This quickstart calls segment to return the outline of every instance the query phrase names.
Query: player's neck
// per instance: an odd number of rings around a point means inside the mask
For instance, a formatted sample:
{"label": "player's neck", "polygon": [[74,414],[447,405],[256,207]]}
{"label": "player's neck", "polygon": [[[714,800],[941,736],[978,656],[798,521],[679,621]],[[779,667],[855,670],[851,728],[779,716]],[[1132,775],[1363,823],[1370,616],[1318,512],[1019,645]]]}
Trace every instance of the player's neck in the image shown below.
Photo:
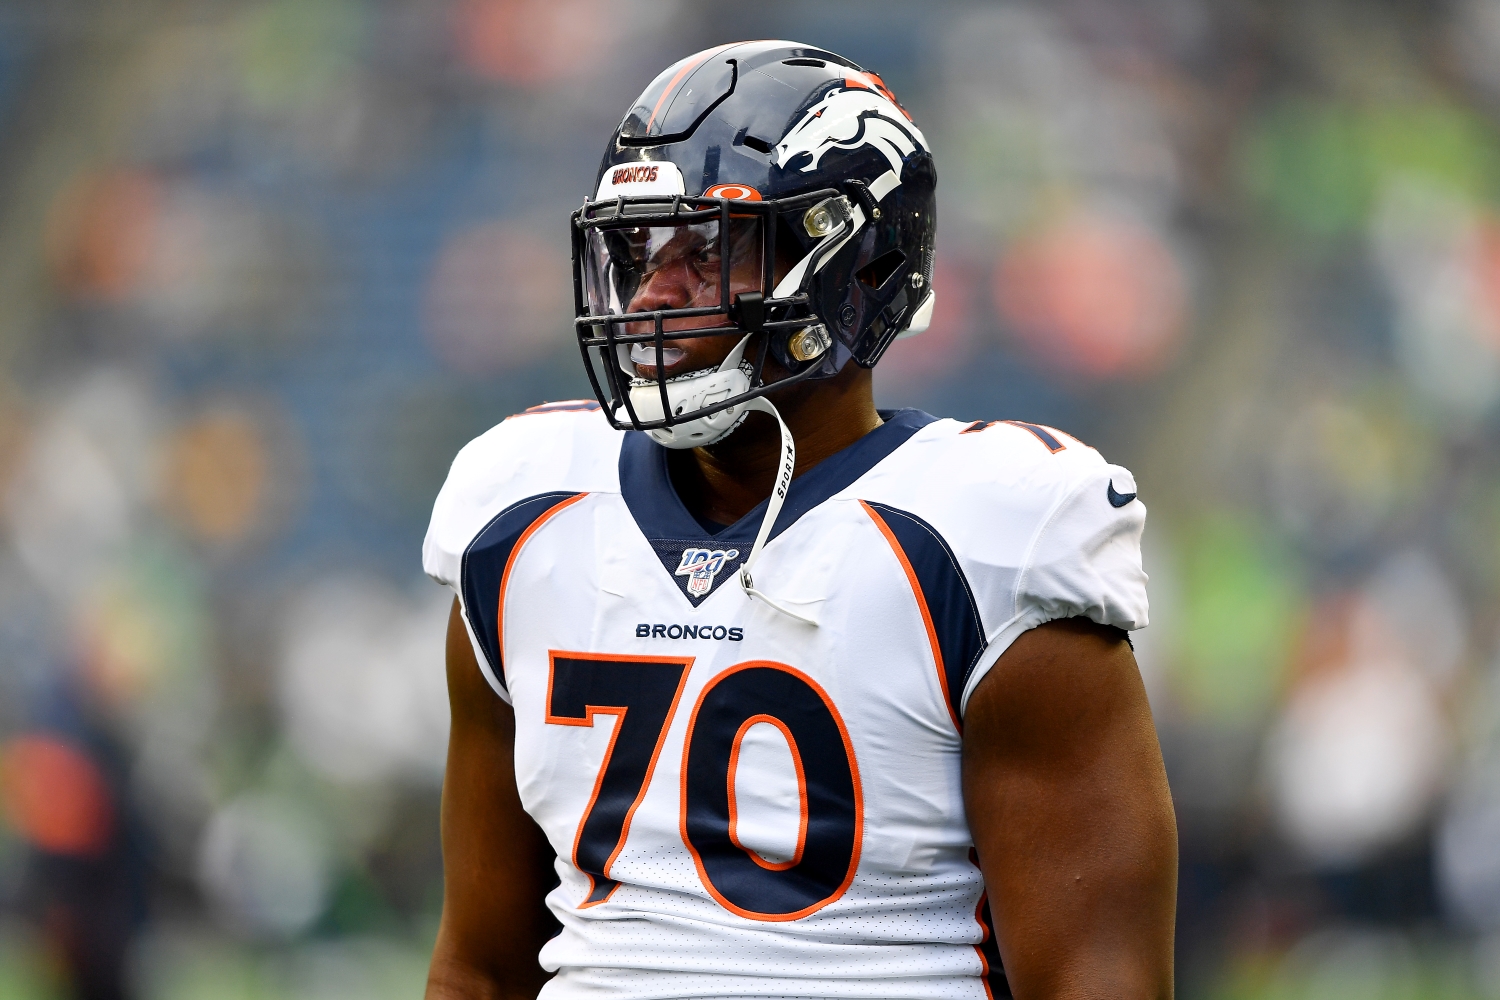
{"label": "player's neck", "polygon": [[[698,517],[722,524],[733,524],[769,496],[776,477],[780,455],[780,435],[775,420],[767,414],[752,411],[744,425],[718,445],[671,453],[668,460],[673,484],[684,504]],[[852,364],[832,380],[804,384],[770,397],[788,426],[796,443],[796,475],[800,476],[824,460],[847,447],[883,423],[874,408],[871,373]]]}

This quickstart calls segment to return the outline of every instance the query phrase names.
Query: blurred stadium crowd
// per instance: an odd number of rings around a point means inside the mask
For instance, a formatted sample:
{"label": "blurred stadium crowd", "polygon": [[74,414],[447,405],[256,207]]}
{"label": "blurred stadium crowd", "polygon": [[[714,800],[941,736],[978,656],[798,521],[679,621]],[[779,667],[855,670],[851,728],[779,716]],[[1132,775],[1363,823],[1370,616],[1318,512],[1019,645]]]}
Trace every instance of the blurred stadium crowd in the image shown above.
{"label": "blurred stadium crowd", "polygon": [[591,188],[602,145],[629,100],[668,62],[720,40],[785,36],[836,49],[883,74],[933,141],[940,171],[939,310],[931,332],[898,345],[877,370],[878,399],[966,419],[1023,418],[1064,427],[1135,470],[1147,506],[1153,625],[1137,639],[1173,782],[1182,837],[1179,991],[1186,998],[1500,999],[1500,0],[1129,0],[697,3],[673,0],[0,0],[0,997],[213,1000],[417,997],[442,895],[436,811],[447,724],[441,653],[447,596],[420,576],[419,539],[450,458],[463,441],[527,404],[588,394],[570,332],[566,215]]}

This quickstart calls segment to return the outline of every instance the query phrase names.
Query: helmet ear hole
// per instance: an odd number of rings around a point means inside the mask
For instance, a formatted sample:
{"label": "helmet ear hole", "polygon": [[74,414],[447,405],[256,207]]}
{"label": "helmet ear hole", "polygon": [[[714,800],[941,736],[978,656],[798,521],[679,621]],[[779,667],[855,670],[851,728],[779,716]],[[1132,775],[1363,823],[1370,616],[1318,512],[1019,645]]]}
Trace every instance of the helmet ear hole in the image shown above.
{"label": "helmet ear hole", "polygon": [[893,276],[904,271],[906,260],[905,254],[898,249],[892,249],[879,257],[857,272],[856,277],[863,284],[872,290],[881,290]]}

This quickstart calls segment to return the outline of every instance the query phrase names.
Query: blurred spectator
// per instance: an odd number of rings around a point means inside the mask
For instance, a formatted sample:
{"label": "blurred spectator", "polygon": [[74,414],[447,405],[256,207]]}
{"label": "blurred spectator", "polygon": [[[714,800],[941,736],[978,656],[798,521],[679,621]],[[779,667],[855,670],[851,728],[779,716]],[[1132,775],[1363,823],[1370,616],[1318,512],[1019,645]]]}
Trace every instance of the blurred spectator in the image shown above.
{"label": "blurred spectator", "polygon": [[11,737],[0,749],[0,789],[7,821],[29,848],[19,899],[20,908],[34,921],[52,958],[62,992],[82,1000],[120,1000],[135,996],[127,975],[128,947],[145,922],[149,880],[149,862],[143,832],[135,820],[126,789],[127,755],[95,713],[96,701],[70,683],[53,689],[34,726]]}

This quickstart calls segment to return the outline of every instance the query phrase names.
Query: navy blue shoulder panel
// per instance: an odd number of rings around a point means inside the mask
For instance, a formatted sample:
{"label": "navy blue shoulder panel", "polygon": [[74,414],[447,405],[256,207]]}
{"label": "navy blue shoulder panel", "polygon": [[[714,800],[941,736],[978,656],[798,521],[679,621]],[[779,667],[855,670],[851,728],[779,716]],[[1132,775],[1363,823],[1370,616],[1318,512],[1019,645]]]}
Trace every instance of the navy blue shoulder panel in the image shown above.
{"label": "navy blue shoulder panel", "polygon": [[918,584],[935,632],[942,663],[943,676],[953,718],[960,718],[959,708],[965,684],[987,644],[985,629],[972,591],[952,550],[935,528],[915,515],[884,504],[866,501],[866,505],[875,512],[895,539]]}
{"label": "navy blue shoulder panel", "polygon": [[525,498],[506,508],[489,521],[464,550],[461,566],[461,583],[465,611],[471,628],[485,654],[494,677],[503,687],[505,683],[499,645],[499,601],[505,570],[519,540],[531,526],[560,504],[580,494],[565,492],[553,492]]}

